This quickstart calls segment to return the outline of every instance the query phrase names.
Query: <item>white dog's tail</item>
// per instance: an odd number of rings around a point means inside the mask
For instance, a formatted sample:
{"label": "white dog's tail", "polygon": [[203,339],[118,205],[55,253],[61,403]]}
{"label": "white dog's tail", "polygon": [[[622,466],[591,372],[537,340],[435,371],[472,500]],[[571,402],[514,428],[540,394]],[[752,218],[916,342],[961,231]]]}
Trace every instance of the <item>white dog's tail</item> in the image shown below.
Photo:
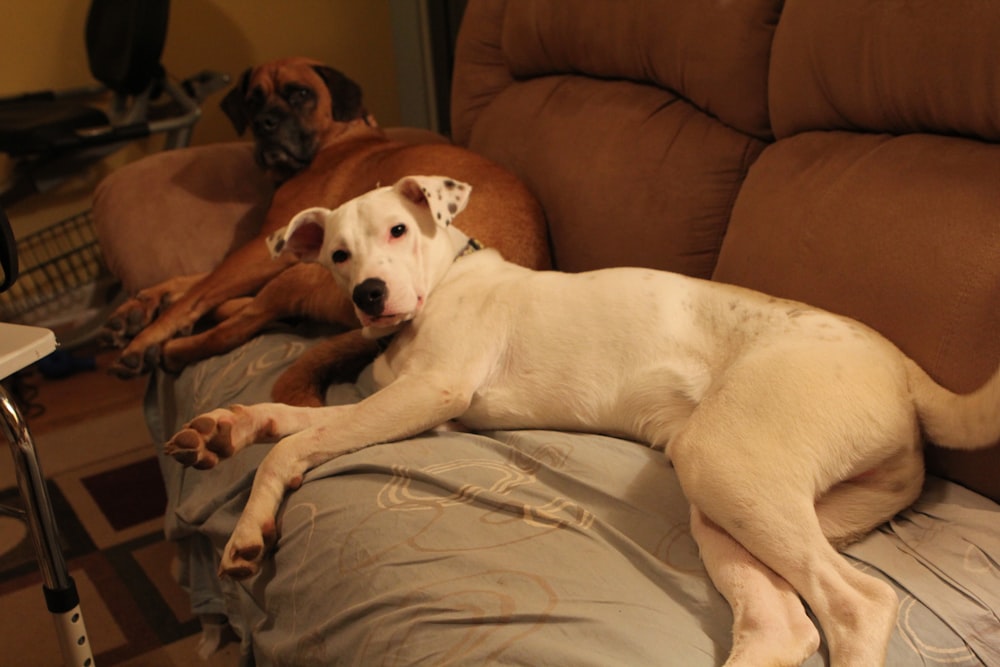
{"label": "white dog's tail", "polygon": [[938,385],[914,362],[907,360],[911,389],[917,412],[926,435],[933,443],[949,448],[967,450],[985,448],[1000,442],[1000,368],[996,371],[982,387],[969,394],[956,394]]}

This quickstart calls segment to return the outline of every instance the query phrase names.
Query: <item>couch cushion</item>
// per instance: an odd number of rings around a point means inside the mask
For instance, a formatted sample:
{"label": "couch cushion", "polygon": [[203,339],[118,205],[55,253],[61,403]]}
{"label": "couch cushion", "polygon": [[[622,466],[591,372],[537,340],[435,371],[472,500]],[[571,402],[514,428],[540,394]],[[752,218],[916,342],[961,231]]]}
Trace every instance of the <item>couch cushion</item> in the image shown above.
{"label": "couch cushion", "polygon": [[160,152],[138,160],[113,172],[99,184],[94,196],[93,214],[102,251],[111,272],[119,278],[127,291],[133,292],[174,276],[194,274],[210,270],[228,253],[253,237],[262,223],[273,186],[254,162],[250,142],[233,142]]}
{"label": "couch cushion", "polygon": [[[549,0],[519,0],[515,2],[495,1],[473,3],[467,11],[476,15],[466,22],[482,27],[485,13],[502,32],[486,40],[489,49],[464,51],[466,55],[484,55],[489,61],[498,48],[511,77],[521,79],[556,74],[578,74],[599,78],[632,80],[671,90],[724,123],[743,132],[765,139],[771,136],[766,102],[768,62],[772,37],[782,3],[771,0],[742,0],[737,3],[697,3],[675,0],[619,0],[611,4],[605,0],[575,0],[571,2],[553,2]],[[479,58],[472,58],[471,67],[483,72]],[[467,130],[466,118],[458,118],[457,126]],[[458,58],[460,68],[465,67],[465,56]],[[464,116],[460,106],[456,115]]]}
{"label": "couch cushion", "polygon": [[1000,3],[977,0],[917,0],[902,2],[787,0],[775,35],[771,61],[770,96],[771,119],[776,137],[817,129],[857,129],[889,133],[928,132],[974,136],[990,140],[1000,140],[1000,87],[997,80],[997,46],[1000,42]]}
{"label": "couch cushion", "polygon": [[[741,2],[738,11],[692,11],[689,3],[669,2],[509,2],[485,0],[469,4],[459,37],[452,110],[456,140],[497,161],[521,176],[542,202],[547,215],[558,268],[573,271],[625,264],[648,266],[704,277],[711,275],[734,199],[747,169],[765,143],[733,127],[765,134],[764,81],[766,54],[775,3]],[[728,84],[708,81],[698,74],[706,59],[727,72]],[[721,117],[735,97],[742,97],[724,123],[702,109],[708,108]],[[742,41],[731,36],[737,26],[756,25]],[[714,48],[729,35],[734,42],[718,53]],[[702,30],[699,40],[677,26]],[[637,55],[648,47],[652,55],[646,60]],[[752,121],[738,113],[757,114]]]}
{"label": "couch cushion", "polygon": [[[739,184],[762,144],[723,126],[662,89],[623,81],[601,82],[575,77],[544,77],[515,85],[499,95],[481,116],[469,146],[518,172],[544,204],[557,265],[563,270],[576,271],[626,264],[647,266],[707,277],[712,271]],[[507,132],[513,119],[519,127],[515,133]]]}
{"label": "couch cushion", "polygon": [[[856,318],[882,332],[944,385],[961,393],[977,388],[995,370],[1000,359],[1000,229],[996,212],[996,185],[1000,180],[1000,146],[959,138],[928,135],[894,136],[816,131],[781,140],[766,149],[751,170],[735,206],[714,278],[805,302]],[[931,456],[938,470],[996,498],[1000,495],[995,473],[1000,467],[1000,447],[976,455],[936,452]]]}

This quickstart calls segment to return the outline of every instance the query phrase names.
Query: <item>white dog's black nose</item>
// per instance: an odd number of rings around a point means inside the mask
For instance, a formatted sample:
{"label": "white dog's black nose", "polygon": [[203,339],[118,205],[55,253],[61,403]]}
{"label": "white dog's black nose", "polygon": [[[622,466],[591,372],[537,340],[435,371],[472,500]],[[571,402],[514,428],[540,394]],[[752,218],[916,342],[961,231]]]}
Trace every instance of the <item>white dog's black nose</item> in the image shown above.
{"label": "white dog's black nose", "polygon": [[352,298],[357,307],[366,314],[373,316],[378,316],[383,312],[388,294],[388,290],[387,286],[383,280],[376,278],[370,278],[365,280],[356,286],[353,291]]}

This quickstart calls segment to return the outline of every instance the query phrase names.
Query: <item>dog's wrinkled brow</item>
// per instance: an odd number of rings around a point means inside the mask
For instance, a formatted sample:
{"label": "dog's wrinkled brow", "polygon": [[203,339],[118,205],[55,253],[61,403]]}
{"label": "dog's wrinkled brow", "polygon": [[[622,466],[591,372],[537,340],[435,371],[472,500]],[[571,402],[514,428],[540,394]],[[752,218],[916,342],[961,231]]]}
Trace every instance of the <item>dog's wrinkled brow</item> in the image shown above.
{"label": "dog's wrinkled brow", "polygon": [[266,98],[266,94],[262,86],[257,85],[250,90],[245,99],[246,105],[254,107],[258,107],[263,103]]}

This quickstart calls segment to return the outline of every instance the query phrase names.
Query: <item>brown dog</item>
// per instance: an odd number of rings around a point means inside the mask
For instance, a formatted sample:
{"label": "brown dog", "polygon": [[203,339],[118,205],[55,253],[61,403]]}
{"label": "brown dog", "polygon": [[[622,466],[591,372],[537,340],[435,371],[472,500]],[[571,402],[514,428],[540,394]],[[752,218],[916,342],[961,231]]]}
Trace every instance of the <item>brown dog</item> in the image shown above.
{"label": "brown dog", "polygon": [[[477,196],[463,214],[460,229],[514,262],[538,269],[550,265],[543,214],[537,201],[514,175],[483,157],[447,143],[408,144],[390,140],[363,108],[360,88],[338,71],[304,58],[286,58],[245,71],[238,85],[223,100],[222,107],[241,134],[249,127],[255,140],[255,158],[279,184],[258,237],[231,254],[208,275],[178,278],[142,291],[113,314],[105,329],[125,346],[112,370],[123,377],[147,372],[157,363],[175,372],[191,362],[233,349],[256,334],[267,323],[293,315],[358,328],[351,303],[326,272],[313,264],[299,264],[285,257],[272,261],[264,239],[303,209],[314,206],[333,208],[365,192],[412,174],[448,174],[473,185]],[[275,400],[315,405],[330,378],[354,375],[375,355],[375,346],[355,331],[336,336],[304,356],[275,387]],[[185,336],[204,316],[214,312],[224,319],[202,333]]]}

